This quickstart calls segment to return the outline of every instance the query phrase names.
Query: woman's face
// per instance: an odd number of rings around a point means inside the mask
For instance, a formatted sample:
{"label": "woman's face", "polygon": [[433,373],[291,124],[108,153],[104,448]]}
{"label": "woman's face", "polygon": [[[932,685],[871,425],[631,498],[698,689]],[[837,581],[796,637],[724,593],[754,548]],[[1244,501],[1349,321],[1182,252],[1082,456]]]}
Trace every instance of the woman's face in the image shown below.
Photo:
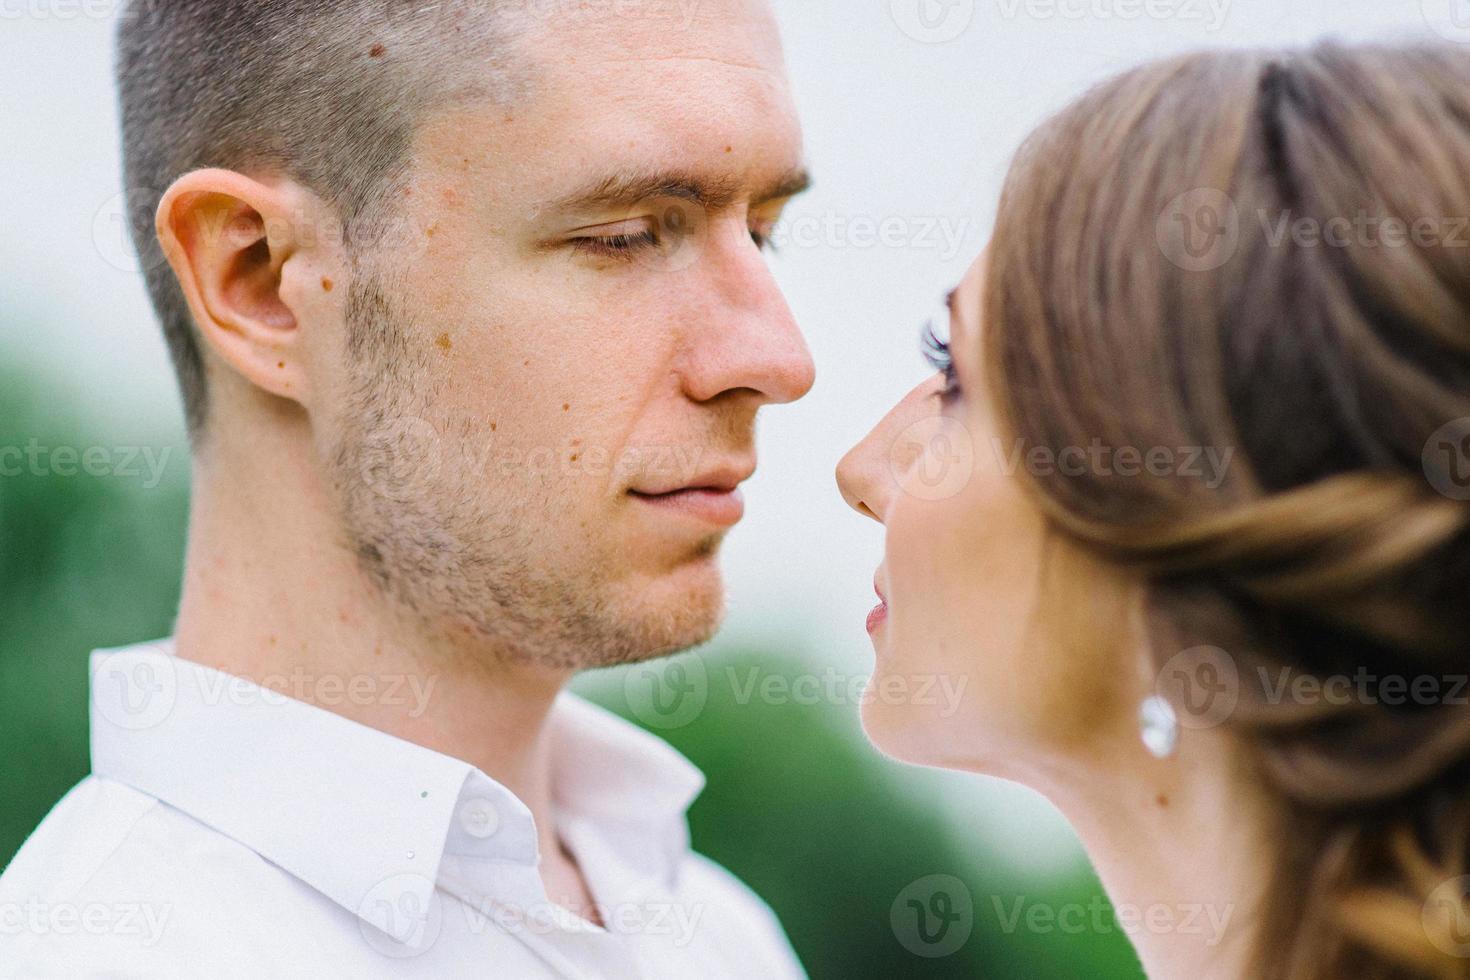
{"label": "woman's face", "polygon": [[1042,572],[1046,570],[1046,607],[1073,597],[1088,606],[1075,554],[1069,561],[1058,538],[1048,535],[1041,511],[1021,489],[1018,477],[1028,447],[1002,444],[981,379],[980,323],[986,256],[981,254],[951,298],[950,342],[953,384],[947,385],[943,372],[913,389],[838,466],[838,482],[848,504],[886,527],[886,555],[874,581],[882,603],[868,620],[877,663],[861,716],[870,739],[884,752],[906,761],[1022,777],[1053,753],[1084,745],[1120,699],[1098,680],[1120,672],[1105,670],[1108,642],[1078,643],[1077,629],[1065,629],[1059,642],[1042,611]]}

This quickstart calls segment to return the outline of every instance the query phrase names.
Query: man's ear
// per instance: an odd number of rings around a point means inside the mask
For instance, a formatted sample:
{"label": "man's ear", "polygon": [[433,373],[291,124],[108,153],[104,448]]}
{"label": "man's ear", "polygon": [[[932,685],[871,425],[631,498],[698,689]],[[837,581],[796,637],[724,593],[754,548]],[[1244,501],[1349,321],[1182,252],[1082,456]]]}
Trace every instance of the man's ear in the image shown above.
{"label": "man's ear", "polygon": [[229,170],[205,169],[181,176],[163,195],[156,216],[156,231],[208,350],[254,386],[273,395],[303,403],[310,395],[301,326],[304,298],[282,288],[284,268],[301,255],[303,244],[312,241],[303,224],[321,217],[317,198],[290,182],[266,183]]}

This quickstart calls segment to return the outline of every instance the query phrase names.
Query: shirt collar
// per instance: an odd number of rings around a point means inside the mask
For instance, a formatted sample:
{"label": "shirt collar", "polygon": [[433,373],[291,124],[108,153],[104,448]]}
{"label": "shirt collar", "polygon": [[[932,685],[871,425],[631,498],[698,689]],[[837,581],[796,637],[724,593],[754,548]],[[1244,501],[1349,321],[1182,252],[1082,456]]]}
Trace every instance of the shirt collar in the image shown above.
{"label": "shirt collar", "polygon": [[[530,811],[512,792],[470,764],[349,720],[343,716],[176,656],[172,639],[92,652],[91,743],[93,773],[143,791],[249,847],[402,944],[416,946],[415,922],[393,910],[428,907],[436,884],[462,889],[470,875],[474,892],[516,903],[545,902],[539,879],[536,829]],[[705,783],[698,770],[662,740],[569,693],[561,694],[550,712],[554,792],[559,816],[596,829],[602,845],[617,854],[621,864],[671,887],[689,845],[686,811]]]}

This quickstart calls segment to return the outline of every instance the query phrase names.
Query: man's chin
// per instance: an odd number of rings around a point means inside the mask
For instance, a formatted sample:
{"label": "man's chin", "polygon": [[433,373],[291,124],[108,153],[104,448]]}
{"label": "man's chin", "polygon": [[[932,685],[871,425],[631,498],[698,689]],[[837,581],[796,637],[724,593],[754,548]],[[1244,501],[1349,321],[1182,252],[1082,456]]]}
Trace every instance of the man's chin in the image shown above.
{"label": "man's chin", "polygon": [[614,655],[598,666],[640,662],[677,653],[708,642],[719,630],[725,615],[725,583],[716,559],[712,553],[700,560],[686,564],[671,572],[644,580],[624,597],[623,616],[626,634],[632,641],[620,644],[621,649],[607,651]]}

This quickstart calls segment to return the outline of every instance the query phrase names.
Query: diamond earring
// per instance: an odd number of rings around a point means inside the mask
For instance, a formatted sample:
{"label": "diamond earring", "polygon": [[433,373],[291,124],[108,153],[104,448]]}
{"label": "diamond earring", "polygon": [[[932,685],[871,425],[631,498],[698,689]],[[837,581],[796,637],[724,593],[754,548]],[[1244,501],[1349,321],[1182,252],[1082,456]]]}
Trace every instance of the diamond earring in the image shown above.
{"label": "diamond earring", "polygon": [[1170,702],[1157,694],[1143,700],[1139,713],[1139,722],[1142,740],[1149,753],[1160,760],[1172,756],[1177,746],[1179,731],[1177,716]]}

